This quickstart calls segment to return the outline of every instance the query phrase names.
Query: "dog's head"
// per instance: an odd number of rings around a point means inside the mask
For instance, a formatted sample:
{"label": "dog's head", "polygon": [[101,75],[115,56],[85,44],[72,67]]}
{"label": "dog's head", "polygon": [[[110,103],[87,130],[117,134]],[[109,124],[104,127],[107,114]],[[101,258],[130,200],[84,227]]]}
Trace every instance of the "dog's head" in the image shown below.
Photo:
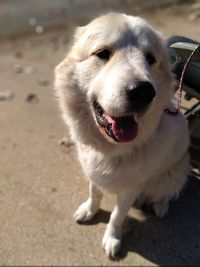
{"label": "dog's head", "polygon": [[66,119],[71,128],[76,128],[76,132],[77,137],[83,135],[89,139],[105,140],[117,144],[126,142],[139,143],[145,141],[152,136],[159,123],[164,107],[169,101],[171,97],[173,80],[163,40],[160,34],[151,28],[143,19],[123,14],[110,13],[94,20],[86,26],[78,28],[75,34],[75,41],[67,57],[56,69],[56,87]]}

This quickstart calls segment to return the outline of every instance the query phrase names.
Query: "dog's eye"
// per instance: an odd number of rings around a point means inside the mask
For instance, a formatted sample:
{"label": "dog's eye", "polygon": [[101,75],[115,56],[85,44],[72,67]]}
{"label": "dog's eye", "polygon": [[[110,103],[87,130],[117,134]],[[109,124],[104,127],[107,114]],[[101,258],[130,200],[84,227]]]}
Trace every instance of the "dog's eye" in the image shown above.
{"label": "dog's eye", "polygon": [[95,53],[95,55],[99,58],[103,60],[109,60],[111,53],[111,51],[107,49],[102,49],[104,50],[101,50]]}
{"label": "dog's eye", "polygon": [[154,56],[151,52],[148,52],[146,55],[146,59],[149,65],[154,65],[152,64],[156,63],[156,60]]}

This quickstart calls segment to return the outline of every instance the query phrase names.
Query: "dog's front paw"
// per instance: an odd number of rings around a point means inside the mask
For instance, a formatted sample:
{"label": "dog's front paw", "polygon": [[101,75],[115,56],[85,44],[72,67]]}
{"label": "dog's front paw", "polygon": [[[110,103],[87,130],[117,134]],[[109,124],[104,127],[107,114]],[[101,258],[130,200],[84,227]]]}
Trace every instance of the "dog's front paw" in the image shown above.
{"label": "dog's front paw", "polygon": [[90,221],[93,217],[98,211],[99,208],[95,207],[97,208],[92,207],[92,205],[90,200],[89,198],[86,202],[82,203],[76,211],[74,215],[74,218],[76,222],[81,222]]}
{"label": "dog's front paw", "polygon": [[116,258],[116,254],[117,254],[121,246],[121,236],[120,232],[116,231],[116,229],[109,229],[109,227],[108,227],[104,234],[104,236],[102,242],[103,249],[105,250],[107,256],[113,259]]}

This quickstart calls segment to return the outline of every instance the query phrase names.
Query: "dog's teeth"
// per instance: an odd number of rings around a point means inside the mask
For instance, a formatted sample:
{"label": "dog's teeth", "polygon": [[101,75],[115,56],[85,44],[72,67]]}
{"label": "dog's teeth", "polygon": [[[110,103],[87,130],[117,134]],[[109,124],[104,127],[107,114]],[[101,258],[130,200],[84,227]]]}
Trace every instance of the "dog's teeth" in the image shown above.
{"label": "dog's teeth", "polygon": [[108,122],[101,114],[100,116],[96,116],[98,122],[101,126],[106,127],[107,127]]}
{"label": "dog's teeth", "polygon": [[102,115],[103,114],[103,110],[99,104],[95,101],[94,101],[93,105],[97,114]]}
{"label": "dog's teeth", "polygon": [[100,119],[103,126],[106,127],[107,127],[108,123],[108,121],[103,117],[100,118]]}
{"label": "dog's teeth", "polygon": [[114,135],[112,129],[112,125],[113,124],[109,123],[108,124],[105,128],[105,133],[106,131],[107,135],[114,139],[114,140],[118,142],[118,141]]}
{"label": "dog's teeth", "polygon": [[99,114],[102,115],[102,109],[99,108],[95,111]]}
{"label": "dog's teeth", "polygon": [[111,136],[112,136],[112,124],[108,123],[105,128],[106,132]]}

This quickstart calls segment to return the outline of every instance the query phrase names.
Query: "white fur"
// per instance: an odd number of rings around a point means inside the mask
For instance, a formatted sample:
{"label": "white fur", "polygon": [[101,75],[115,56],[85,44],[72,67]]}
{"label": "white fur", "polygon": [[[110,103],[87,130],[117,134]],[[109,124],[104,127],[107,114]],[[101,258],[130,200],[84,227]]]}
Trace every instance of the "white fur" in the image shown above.
{"label": "white fur", "polygon": [[[174,108],[172,98],[174,86],[174,80],[170,68],[164,42],[160,34],[151,28],[143,19],[122,14],[110,13],[94,20],[86,26],[77,29],[75,36],[74,44],[63,62],[56,67],[55,74],[55,88],[64,119],[68,127],[72,140],[76,143],[80,162],[86,175],[90,182],[90,194],[88,200],[79,207],[74,216],[76,221],[88,221],[99,211],[102,192],[106,191],[117,195],[117,200],[105,232],[102,244],[108,256],[114,257],[120,248],[122,235],[122,224],[129,209],[136,199],[141,198],[152,203],[156,214],[162,218],[167,212],[170,200],[178,196],[186,181],[188,168],[188,151],[189,140],[186,120],[180,112],[177,116],[168,115],[163,111],[166,106]],[[138,136],[130,143],[118,143],[101,134],[96,124],[92,107],[92,103],[95,98],[107,112],[116,116],[124,115],[126,104],[126,99],[124,91],[125,87],[136,82],[136,80],[147,80],[152,83],[156,91],[156,96],[148,109],[143,115],[135,114],[135,118],[139,126]],[[108,47],[113,51],[112,56],[106,63],[93,54],[104,47]],[[156,62],[153,66],[149,66],[144,55],[149,50],[156,55]]]}

